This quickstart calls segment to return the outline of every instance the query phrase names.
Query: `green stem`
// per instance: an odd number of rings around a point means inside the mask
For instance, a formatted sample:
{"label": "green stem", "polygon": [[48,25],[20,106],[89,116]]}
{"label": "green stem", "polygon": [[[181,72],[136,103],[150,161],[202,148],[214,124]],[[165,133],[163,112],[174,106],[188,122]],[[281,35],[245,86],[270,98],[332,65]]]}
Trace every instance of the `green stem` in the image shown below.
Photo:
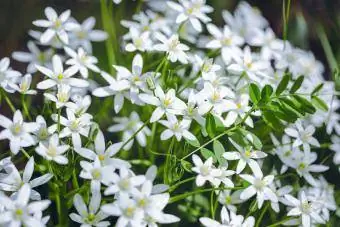
{"label": "green stem", "polygon": [[60,132],[60,124],[61,112],[61,108],[59,108],[58,111],[58,116],[57,129],[59,135]]}
{"label": "green stem", "polygon": [[210,198],[210,207],[211,215],[212,219],[215,219],[214,210],[214,191],[211,191]]}
{"label": "green stem", "polygon": [[24,93],[21,97],[22,104],[23,106],[23,110],[26,117],[28,117],[29,120],[32,121],[32,119],[28,110],[25,98],[25,94]]}
{"label": "green stem", "polygon": [[244,189],[244,187],[223,187],[221,188],[216,188],[202,189],[200,190],[187,192],[180,195],[175,196],[171,198],[170,197],[169,204],[170,204],[186,198],[189,196],[201,193],[213,191],[218,190],[235,190]]}
{"label": "green stem", "polygon": [[76,169],[74,168],[72,176],[72,182],[74,189],[79,189],[79,186],[76,173]]}
{"label": "green stem", "polygon": [[13,113],[15,113],[16,109],[11,101],[8,97],[6,93],[6,91],[5,91],[2,89],[1,89],[3,96],[4,97],[6,102],[10,108]]}
{"label": "green stem", "polygon": [[119,151],[123,149],[131,140],[133,140],[136,135],[149,123],[149,120],[147,121],[133,134],[129,139],[125,141],[121,147],[120,146]]}
{"label": "green stem", "polygon": [[292,219],[293,218],[288,217],[290,218],[287,218],[275,223],[268,226],[266,227],[271,227],[280,226],[284,223]]}
{"label": "green stem", "polygon": [[259,227],[263,218],[263,217],[267,210],[270,204],[268,201],[267,203],[263,209],[258,219],[257,220],[255,227]]}
{"label": "green stem", "polygon": [[169,184],[170,182],[169,177],[170,173],[169,169],[171,168],[169,166],[171,161],[172,151],[175,141],[175,137],[173,137],[170,144],[169,149],[168,149],[166,158],[165,162],[164,173],[163,172],[164,182],[165,184]]}
{"label": "green stem", "polygon": [[171,186],[168,191],[171,192],[173,191],[181,185],[188,182],[196,179],[196,177],[192,177],[190,178],[185,179],[181,181],[180,181],[177,183]]}

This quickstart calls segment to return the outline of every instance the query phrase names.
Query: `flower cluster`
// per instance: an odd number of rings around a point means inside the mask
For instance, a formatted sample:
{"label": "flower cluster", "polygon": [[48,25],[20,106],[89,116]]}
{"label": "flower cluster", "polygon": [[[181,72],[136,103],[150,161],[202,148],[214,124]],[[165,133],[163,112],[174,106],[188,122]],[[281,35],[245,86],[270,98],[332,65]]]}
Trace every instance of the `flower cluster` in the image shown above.
{"label": "flower cluster", "polygon": [[[50,7],[45,8],[46,19],[37,20],[32,23],[39,31],[32,30],[28,33],[34,40],[27,43],[28,52],[18,51],[12,53],[13,60],[28,63],[24,74],[11,68],[9,58],[5,57],[0,62],[0,85],[3,99],[13,112],[13,117],[0,116],[0,140],[8,141],[8,150],[0,161],[0,226],[45,226],[51,223],[65,226],[77,223],[83,226],[155,226],[180,222],[187,226],[191,223],[200,223],[205,226],[237,226],[300,225],[307,227],[328,223],[337,208],[333,187],[322,174],[333,165],[340,165],[340,116],[337,112],[340,102],[337,98],[334,83],[323,78],[324,67],[311,52],[294,47],[289,41],[278,38],[260,12],[245,2],[239,3],[234,12],[223,11],[224,26],[216,26],[209,16],[214,10],[205,0],[151,1],[145,3],[145,11],[140,10],[129,20],[120,21],[126,32],[119,43],[113,30],[111,9],[105,1],[101,1],[104,31],[94,29],[96,21],[92,16],[79,24],[68,9],[60,14]],[[106,41],[107,57],[93,56],[96,48],[91,43]],[[16,107],[16,92],[21,95],[21,109]],[[318,137],[319,132],[326,134],[331,140]],[[44,217],[47,208],[54,211]],[[28,160],[22,172],[19,167]],[[35,94],[43,94],[39,100]],[[114,4],[125,4],[115,0]],[[333,163],[329,157],[334,156]]]}

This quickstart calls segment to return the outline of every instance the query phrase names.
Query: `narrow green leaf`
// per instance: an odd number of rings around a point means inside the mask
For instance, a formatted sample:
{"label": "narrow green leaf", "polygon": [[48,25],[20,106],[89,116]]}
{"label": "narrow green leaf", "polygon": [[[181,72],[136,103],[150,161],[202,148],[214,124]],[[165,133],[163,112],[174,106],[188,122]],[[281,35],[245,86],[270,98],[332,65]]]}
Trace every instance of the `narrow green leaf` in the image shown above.
{"label": "narrow green leaf", "polygon": [[189,162],[185,160],[181,160],[181,164],[184,170],[188,172],[192,172],[192,170],[191,170],[192,168],[192,164]]}
{"label": "narrow green leaf", "polygon": [[295,93],[301,86],[304,80],[304,75],[303,77],[302,75],[298,77],[292,86],[290,90],[290,93]]}
{"label": "narrow green leaf", "polygon": [[256,84],[252,83],[251,83],[249,87],[249,94],[251,101],[255,104],[257,104],[259,101],[261,97],[260,89],[259,88]]}
{"label": "narrow green leaf", "polygon": [[186,142],[190,144],[191,146],[196,147],[200,147],[200,144],[198,140],[190,140],[186,139]]}
{"label": "narrow green leaf", "polygon": [[277,97],[278,96],[287,88],[290,78],[289,74],[285,74],[282,79],[278,85],[278,86],[275,93],[276,93]]}
{"label": "narrow green leaf", "polygon": [[271,86],[267,84],[267,85],[264,86],[261,92],[261,101],[265,103],[269,101],[271,96],[273,92],[273,88]]}
{"label": "narrow green leaf", "polygon": [[213,159],[214,164],[217,160],[216,156],[214,154],[211,150],[205,148],[201,148],[200,153],[201,151],[202,156],[206,159],[209,159],[211,156]]}
{"label": "narrow green leaf", "polygon": [[317,93],[323,88],[324,84],[322,83],[319,84],[319,85],[315,87],[316,88],[312,91],[311,95],[315,95]]}
{"label": "narrow green leaf", "polygon": [[216,125],[214,116],[210,113],[207,115],[206,122],[206,130],[210,138],[211,136],[211,138],[215,137],[216,129]]}
{"label": "narrow green leaf", "polygon": [[312,102],[315,107],[326,112],[328,111],[328,106],[323,100],[316,96],[312,96]]}
{"label": "narrow green leaf", "polygon": [[222,156],[224,152],[225,154],[225,150],[222,144],[222,143],[217,140],[216,139],[213,143],[213,149],[216,157],[219,163],[221,164],[225,163],[225,159]]}

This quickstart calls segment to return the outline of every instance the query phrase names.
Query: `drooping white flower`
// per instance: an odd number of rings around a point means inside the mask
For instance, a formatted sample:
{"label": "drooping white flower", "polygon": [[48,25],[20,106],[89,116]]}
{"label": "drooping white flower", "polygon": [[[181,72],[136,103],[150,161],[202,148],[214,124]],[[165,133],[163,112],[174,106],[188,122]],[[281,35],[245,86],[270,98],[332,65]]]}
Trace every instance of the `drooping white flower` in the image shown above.
{"label": "drooping white flower", "polygon": [[295,140],[293,144],[293,147],[297,147],[301,145],[302,145],[305,152],[309,153],[310,151],[310,145],[312,145],[318,147],[320,146],[319,142],[313,136],[313,135],[315,131],[315,127],[312,125],[307,126],[309,127],[304,128],[300,120],[295,123],[295,128],[289,127],[285,129],[285,133],[291,137],[295,138]]}
{"label": "drooping white flower", "polygon": [[176,19],[176,24],[181,24],[185,22],[186,21],[190,21],[191,24],[196,31],[201,32],[202,30],[202,26],[200,22],[200,20],[205,24],[211,21],[211,19],[205,14],[212,12],[213,8],[207,5],[205,0],[180,0],[179,2],[180,4],[170,1],[167,2],[168,6],[179,13]]}
{"label": "drooping white flower", "polygon": [[6,226],[22,226],[20,225],[28,226],[32,226],[41,227],[45,226],[44,221],[37,219],[37,213],[41,213],[44,210],[50,205],[50,201],[46,200],[36,201],[29,203],[30,193],[31,195],[31,189],[28,184],[24,184],[19,191],[17,195],[14,199],[9,198],[1,192],[0,195],[0,204],[3,204],[6,210],[0,214],[0,224]]}
{"label": "drooping white flower", "polygon": [[154,96],[149,94],[140,94],[139,97],[142,101],[148,104],[153,105],[157,107],[153,112],[150,121],[151,123],[156,121],[160,119],[164,116],[164,114],[169,112],[170,109],[171,111],[170,113],[176,114],[174,113],[179,113],[186,108],[186,106],[184,102],[178,98],[176,97],[176,93],[174,89],[172,89],[168,90],[166,94],[164,92],[160,86],[156,86],[156,88],[154,92],[155,94]]}
{"label": "drooping white flower", "polygon": [[267,154],[261,151],[253,150],[252,147],[248,147],[244,148],[239,145],[231,139],[229,139],[230,141],[237,150],[238,151],[229,151],[224,153],[223,156],[226,160],[239,160],[236,169],[236,173],[238,174],[242,172],[246,166],[248,164],[254,173],[259,171],[260,169],[259,165],[256,160],[256,159],[260,159],[264,158],[268,155]]}
{"label": "drooping white flower", "polygon": [[64,165],[68,164],[68,158],[64,156],[66,151],[71,147],[68,145],[60,145],[60,142],[57,134],[55,134],[50,137],[49,142],[48,144],[44,144],[44,142],[40,142],[38,147],[36,148],[36,152],[40,155],[45,159],[49,161],[53,161],[59,164]]}
{"label": "drooping white flower", "polygon": [[322,218],[318,213],[318,204],[308,201],[304,191],[302,191],[299,199],[297,199],[290,195],[285,195],[285,197],[291,204],[292,202],[293,208],[288,212],[287,216],[297,216],[301,217],[302,221],[302,225],[303,227],[307,227],[311,226],[312,222],[318,223],[320,224],[324,224],[325,222]]}
{"label": "drooping white flower", "polygon": [[12,58],[20,62],[23,62],[28,63],[27,70],[28,73],[35,73],[37,70],[35,66],[36,65],[48,66],[49,65],[52,58],[53,53],[53,49],[48,49],[45,51],[41,51],[33,41],[29,41],[27,44],[27,49],[28,47],[29,52],[16,51],[12,53]]}
{"label": "drooping white flower", "polygon": [[32,189],[34,188],[44,184],[48,182],[53,176],[52,174],[48,173],[34,179],[31,179],[33,175],[34,169],[34,159],[32,156],[28,161],[22,174],[22,177],[15,165],[12,163],[7,164],[5,169],[6,173],[7,174],[1,177],[0,178],[0,189],[4,191],[7,191],[12,193],[11,197],[16,197],[17,193],[21,188],[24,184],[29,184],[32,190],[31,191],[30,198],[33,200],[38,200],[42,199],[38,191]]}
{"label": "drooping white flower", "polygon": [[31,146],[35,144],[35,141],[31,133],[37,130],[38,126],[35,122],[27,123],[23,121],[23,117],[20,110],[18,110],[14,113],[13,120],[11,120],[6,117],[2,115],[0,115],[0,126],[4,128],[5,129],[0,132],[0,140],[7,139],[10,141],[10,149],[13,154],[17,154],[22,147],[27,147]]}
{"label": "drooping white flower", "polygon": [[88,78],[88,73],[89,75],[88,69],[89,69],[97,73],[101,70],[94,64],[97,64],[98,62],[97,58],[86,53],[82,47],[78,48],[77,52],[72,49],[68,47],[64,47],[65,52],[72,58],[66,61],[66,64],[76,69],[76,71],[80,73],[83,78]]}
{"label": "drooping white flower", "polygon": [[278,199],[276,195],[272,190],[270,187],[274,179],[274,175],[270,175],[263,177],[263,174],[260,168],[259,170],[254,172],[254,175],[242,174],[239,175],[240,177],[250,183],[251,185],[245,189],[244,189],[240,195],[240,199],[244,200],[248,199],[256,194],[256,197],[259,209],[262,207],[264,200],[269,200],[274,202],[278,202]]}
{"label": "drooping white flower", "polygon": [[245,219],[242,215],[237,215],[234,211],[230,210],[229,213],[225,206],[223,206],[221,210],[221,224],[217,221],[210,218],[204,217],[202,217],[199,219],[202,225],[208,227],[235,227],[237,226],[242,227],[252,227],[255,225],[255,221],[254,217],[250,216]]}
{"label": "drooping white flower", "polygon": [[190,141],[197,141],[197,139],[189,130],[191,121],[189,120],[184,119],[180,121],[179,122],[175,115],[171,114],[167,114],[167,120],[159,120],[159,124],[160,123],[166,127],[168,128],[162,132],[161,137],[160,135],[161,140],[167,140],[172,137],[175,136],[177,140],[177,141],[181,141],[182,137]]}
{"label": "drooping white flower", "polygon": [[37,88],[43,90],[48,89],[61,84],[68,85],[76,87],[85,87],[89,86],[89,85],[88,81],[71,77],[73,76],[77,73],[77,69],[73,67],[67,68],[69,69],[64,70],[63,65],[61,58],[57,55],[54,55],[52,59],[53,69],[53,71],[47,68],[42,66],[36,65],[36,68],[42,73],[48,77],[48,79],[42,81],[37,84]]}
{"label": "drooping white flower", "polygon": [[55,103],[56,104],[56,108],[59,109],[65,106],[68,106],[73,105],[69,101],[71,93],[71,87],[68,85],[63,84],[58,86],[58,90],[56,94],[57,95],[54,95],[50,93],[44,93],[45,98]]}
{"label": "drooping white flower", "polygon": [[[116,117],[112,119],[117,123],[113,125],[108,128],[109,133],[110,132],[117,132],[122,131],[123,133],[123,137],[122,141],[125,142],[129,139],[136,133],[137,133],[135,137],[137,141],[140,146],[145,147],[147,142],[147,136],[151,135],[151,133],[150,129],[146,126],[145,126],[141,129],[142,125],[143,127],[143,122],[141,121],[137,112],[133,111],[131,113],[129,118],[125,117]],[[127,143],[124,147],[124,149],[129,149],[133,146],[134,139],[133,139]],[[139,131],[138,133],[136,132]]]}
{"label": "drooping white flower", "polygon": [[193,171],[198,174],[196,178],[196,185],[199,186],[203,186],[207,180],[208,181],[214,186],[217,187],[221,182],[222,181],[218,178],[221,174],[221,171],[213,166],[213,158],[211,157],[208,159],[203,163],[199,156],[198,157],[195,153],[192,157],[195,167],[192,168]]}
{"label": "drooping white flower", "polygon": [[189,47],[186,45],[181,43],[177,34],[172,35],[169,39],[164,36],[164,35],[160,33],[156,33],[156,38],[162,43],[158,44],[155,44],[153,48],[157,51],[166,52],[167,56],[168,59],[172,62],[180,61],[181,63],[186,64],[188,63],[188,57],[186,53],[184,52],[189,50]]}
{"label": "drooping white flower", "polygon": [[232,32],[228,26],[224,26],[223,31],[221,31],[218,27],[213,24],[209,24],[208,23],[207,28],[209,32],[213,37],[213,40],[212,40],[206,44],[206,48],[213,49],[220,49],[222,57],[225,63],[226,64],[230,64],[231,60],[236,57],[241,56],[242,52],[240,48],[240,46],[244,44],[244,39],[236,34]]}
{"label": "drooping white flower", "polygon": [[40,40],[41,43],[46,43],[50,41],[56,36],[60,39],[63,43],[68,44],[69,40],[68,35],[66,31],[67,27],[67,22],[70,16],[71,12],[70,10],[65,10],[59,17],[56,12],[53,8],[49,7],[48,7],[46,8],[45,9],[45,15],[47,18],[47,20],[44,19],[33,21],[33,24],[36,26],[46,28],[47,30],[41,35]]}
{"label": "drooping white flower", "polygon": [[89,226],[103,227],[110,226],[110,222],[108,221],[102,221],[108,217],[104,212],[100,210],[101,199],[101,195],[100,192],[93,192],[88,207],[86,205],[81,195],[77,194],[74,196],[73,201],[74,206],[79,214],[73,213],[69,215],[72,220],[78,223],[82,225],[80,226],[84,226],[91,227]]}
{"label": "drooping white flower", "polygon": [[37,94],[37,91],[35,90],[30,89],[31,84],[32,80],[32,78],[31,74],[25,74],[21,79],[18,85],[16,84],[12,84],[10,85],[13,89],[22,94],[27,95],[33,95]]}

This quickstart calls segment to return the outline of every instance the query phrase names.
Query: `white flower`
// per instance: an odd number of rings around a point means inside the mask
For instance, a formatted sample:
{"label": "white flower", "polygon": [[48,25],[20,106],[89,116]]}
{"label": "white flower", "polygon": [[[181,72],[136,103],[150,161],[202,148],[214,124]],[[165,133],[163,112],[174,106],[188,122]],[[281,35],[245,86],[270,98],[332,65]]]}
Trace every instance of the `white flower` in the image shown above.
{"label": "white flower", "polygon": [[77,194],[74,196],[73,203],[78,213],[79,214],[73,213],[69,215],[71,219],[75,222],[82,224],[81,226],[88,226],[86,227],[94,226],[101,227],[110,226],[110,222],[108,221],[101,221],[109,217],[105,213],[100,210],[101,196],[100,192],[93,192],[91,198],[89,205],[87,207],[81,195]]}
{"label": "white flower", "polygon": [[240,199],[244,200],[248,199],[256,194],[256,197],[259,209],[262,207],[264,200],[269,200],[274,202],[278,202],[278,199],[276,195],[272,190],[270,187],[274,179],[274,175],[269,175],[265,177],[263,177],[263,173],[262,172],[260,168],[259,170],[254,172],[254,175],[242,174],[238,175],[245,180],[251,184],[248,188],[244,189],[240,195]]}
{"label": "white flower", "polygon": [[122,108],[124,104],[124,90],[131,88],[127,80],[118,81],[106,72],[101,72],[102,77],[109,83],[109,86],[101,87],[97,88],[93,91],[93,95],[99,97],[115,96],[114,97],[114,109],[117,114]]}
{"label": "white flower", "polygon": [[41,227],[45,226],[42,220],[37,219],[36,214],[41,212],[47,208],[50,204],[50,200],[45,200],[37,201],[29,203],[29,201],[31,190],[30,186],[28,184],[24,184],[19,191],[15,199],[13,200],[8,197],[2,193],[0,193],[0,204],[3,204],[6,210],[0,214],[1,218],[0,219],[0,224],[6,226],[30,226]]}
{"label": "white flower", "polygon": [[259,76],[264,77],[269,77],[264,74],[264,71],[268,69],[270,66],[268,62],[267,61],[259,60],[258,61],[254,60],[250,49],[247,45],[244,49],[243,58],[239,57],[235,58],[236,63],[232,63],[232,64],[228,66],[227,70],[231,73],[242,76],[243,75],[247,76],[247,78],[251,81],[258,82],[256,83],[261,83],[261,78],[259,78]]}
{"label": "white flower", "polygon": [[309,153],[310,151],[310,145],[312,145],[318,147],[320,146],[319,142],[313,137],[313,135],[315,131],[315,127],[312,125],[307,126],[306,128],[303,128],[301,121],[297,121],[295,124],[296,129],[294,128],[289,127],[285,129],[285,133],[291,137],[295,138],[295,140],[293,144],[293,147],[297,147],[301,145],[302,145],[305,152]]}
{"label": "white flower", "polygon": [[267,154],[261,151],[253,150],[252,147],[243,148],[231,139],[229,139],[230,141],[237,150],[238,151],[229,151],[224,153],[223,156],[226,160],[239,160],[237,165],[236,172],[238,174],[242,172],[246,166],[248,164],[254,173],[260,171],[260,169],[259,165],[255,159],[260,159],[264,158],[268,155]]}
{"label": "white flower", "polygon": [[8,191],[12,193],[11,197],[14,198],[17,194],[17,193],[21,188],[24,184],[29,184],[31,188],[32,188],[31,192],[30,197],[32,200],[40,200],[41,198],[40,193],[32,189],[37,187],[46,183],[53,177],[53,175],[49,173],[41,176],[34,179],[31,179],[33,175],[34,169],[34,159],[32,156],[28,161],[22,174],[22,178],[21,176],[17,168],[16,168],[14,164],[10,163],[7,164],[5,170],[7,174],[2,176],[0,179],[0,189],[4,191]]}
{"label": "white flower", "polygon": [[187,104],[187,108],[183,110],[179,114],[183,115],[183,118],[190,121],[193,119],[202,126],[206,127],[205,126],[205,119],[198,111],[198,105],[197,107],[198,98],[197,94],[195,94],[192,90],[189,95]]}
{"label": "white flower", "polygon": [[58,86],[58,90],[56,95],[54,95],[50,93],[44,93],[45,98],[53,102],[55,102],[57,110],[65,106],[69,106],[72,105],[70,101],[69,103],[69,99],[71,94],[71,87],[68,85],[62,84]]}
{"label": "white flower", "polygon": [[132,43],[130,43],[126,44],[125,49],[126,51],[131,52],[137,51],[137,50],[142,52],[146,51],[151,50],[152,44],[150,37],[150,32],[148,31],[140,32],[134,27],[130,27],[129,32]]}
{"label": "white flower", "polygon": [[236,212],[237,208],[236,209],[236,205],[241,203],[244,201],[240,199],[240,194],[242,191],[243,190],[238,190],[232,193],[231,194],[231,190],[224,190],[219,193],[218,198],[219,203],[221,204],[230,210]]}
{"label": "white flower", "polygon": [[115,65],[113,66],[117,71],[117,80],[121,81],[125,81],[128,85],[129,91],[129,97],[132,103],[140,104],[141,102],[138,97],[140,91],[145,92],[149,91],[148,90],[147,81],[146,81],[149,76],[152,75],[151,72],[147,73],[142,73],[143,67],[143,60],[141,55],[140,54],[136,54],[133,59],[132,64],[132,68],[131,73],[127,68],[120,66]]}
{"label": "white flower", "polygon": [[144,215],[143,214],[142,210],[138,209],[137,205],[135,201],[129,198],[127,194],[123,194],[118,197],[118,199],[114,203],[108,204],[103,205],[101,209],[104,213],[114,216],[119,216],[119,217],[116,223],[116,226],[142,226],[141,223]]}
{"label": "white flower", "polygon": [[91,96],[89,95],[82,96],[80,95],[73,95],[71,98],[73,102],[69,106],[68,104],[68,108],[72,109],[72,110],[75,114],[75,115],[79,117],[80,116],[86,113],[91,104]]}
{"label": "white flower", "polygon": [[30,89],[32,78],[31,74],[25,74],[21,79],[20,83],[18,85],[16,84],[11,84],[10,86],[15,90],[22,94],[29,95],[33,95],[37,94],[37,92],[36,90],[32,90]]}
{"label": "white flower", "polygon": [[132,194],[138,191],[137,187],[143,184],[146,180],[145,176],[141,175],[137,175],[137,176],[130,170],[125,168],[121,168],[119,171],[119,175],[115,174],[112,177],[112,181],[109,183],[111,183],[108,187],[104,192],[105,195],[110,195],[118,193],[121,197],[122,194]]}
{"label": "white flower", "polygon": [[204,87],[197,95],[197,99],[200,100],[199,105],[199,110],[198,108],[199,114],[201,114],[202,115],[210,111],[217,114],[223,112],[221,111],[225,109],[225,106],[230,106],[231,108],[236,105],[235,104],[229,100],[226,99],[229,98],[233,98],[234,94],[228,87],[224,86],[217,87],[212,84],[208,82],[204,82]]}
{"label": "white flower", "polygon": [[[86,113],[78,117],[77,117],[71,109],[67,108],[66,110],[67,118],[60,116],[60,124],[66,127],[60,132],[59,137],[62,138],[70,136],[72,137],[72,142],[74,147],[81,147],[81,138],[80,134],[86,137],[88,136],[91,124],[92,116]],[[58,116],[55,114],[53,114],[52,117],[55,122],[58,122]]]}
{"label": "white flower", "polygon": [[27,70],[28,73],[35,73],[37,70],[35,66],[36,64],[39,65],[48,66],[52,58],[53,53],[53,49],[48,49],[45,51],[41,51],[33,41],[29,41],[27,44],[27,47],[30,52],[23,52],[19,51],[15,52],[12,53],[12,58],[20,62],[23,62],[28,63]]}
{"label": "white flower", "polygon": [[[133,135],[139,130],[140,130],[136,135],[136,139],[139,145],[143,147],[145,147],[147,143],[147,136],[151,135],[151,133],[150,129],[146,126],[144,126],[141,130],[139,129],[143,126],[143,122],[140,119],[138,113],[132,111],[129,118],[125,117],[116,117],[112,119],[117,123],[108,128],[109,133],[110,132],[116,132],[123,131],[123,137],[122,141],[125,142]],[[124,149],[130,149],[133,144],[134,140],[133,138],[130,142],[125,145]]]}
{"label": "white flower", "polygon": [[23,121],[23,117],[19,109],[14,113],[13,120],[11,120],[6,117],[2,115],[0,115],[0,126],[4,128],[5,129],[0,132],[0,140],[7,139],[10,141],[10,149],[13,154],[17,154],[22,147],[27,147],[31,146],[35,144],[35,141],[32,135],[30,134],[38,129],[38,125],[34,122],[30,123],[27,123]]}
{"label": "white flower", "polygon": [[116,158],[112,157],[116,154],[117,154],[122,145],[122,142],[116,143],[111,145],[107,148],[105,148],[105,139],[103,133],[99,130],[96,136],[94,143],[94,148],[93,150],[86,148],[75,148],[76,152],[83,157],[93,161],[97,158],[98,158],[103,166],[108,165],[112,166],[116,169],[125,168],[130,168],[131,166],[129,162]]}
{"label": "white flower", "polygon": [[94,17],[90,17],[86,19],[80,24],[76,22],[68,22],[70,23],[67,23],[72,25],[70,36],[70,43],[73,48],[82,47],[89,53],[92,53],[92,46],[91,42],[100,42],[106,40],[108,36],[106,32],[99,30],[93,29],[96,22],[96,20]]}
{"label": "white flower", "polygon": [[46,121],[43,116],[39,115],[36,118],[36,122],[38,126],[37,130],[36,130],[32,133],[34,134],[37,141],[38,142],[43,141],[47,141],[50,137],[53,133],[54,134],[57,129],[57,125],[53,125],[49,127],[47,127],[47,125]]}
{"label": "white flower", "polygon": [[189,120],[183,119],[183,120],[179,122],[176,117],[176,116],[171,114],[167,114],[167,120],[159,120],[159,124],[160,123],[166,127],[168,128],[162,132],[161,137],[160,135],[161,140],[167,140],[172,137],[175,136],[177,140],[177,141],[181,141],[182,137],[190,141],[197,141],[197,139],[189,130],[191,121]]}
{"label": "white flower", "polygon": [[150,121],[151,123],[157,121],[163,117],[165,113],[169,112],[170,109],[173,114],[179,113],[186,108],[186,106],[184,102],[178,98],[176,97],[176,93],[174,89],[172,89],[168,90],[166,94],[164,92],[160,86],[156,86],[156,88],[154,92],[155,96],[148,94],[140,94],[139,97],[142,101],[148,104],[153,105],[158,107],[153,111]]}
{"label": "white flower", "polygon": [[57,55],[54,55],[52,59],[53,69],[53,71],[49,69],[42,66],[36,65],[36,68],[42,73],[48,77],[49,78],[43,81],[42,81],[37,84],[37,88],[43,90],[51,88],[55,86],[63,84],[72,86],[77,87],[85,87],[89,86],[89,85],[88,81],[76,78],[71,77],[77,73],[77,68],[73,67],[68,68],[64,72],[63,65],[61,58]]}
{"label": "white flower", "polygon": [[86,53],[83,48],[79,47],[77,52],[68,47],[64,47],[65,52],[72,58],[70,60],[69,58],[66,62],[67,65],[71,65],[71,67],[75,68],[78,73],[78,70],[83,78],[88,78],[88,69],[98,73],[100,70],[95,64],[99,63],[98,62],[97,58]]}
{"label": "white flower", "polygon": [[279,188],[276,188],[275,184],[271,184],[270,187],[272,190],[276,195],[278,199],[278,202],[270,201],[271,203],[271,208],[277,213],[281,212],[280,211],[280,209],[279,202],[285,205],[288,205],[288,203],[286,199],[285,200],[285,195],[286,195],[292,192],[293,191],[293,187],[289,185],[284,186]]}
{"label": "white flower", "polygon": [[47,20],[39,20],[33,21],[33,25],[40,27],[47,28],[47,30],[41,35],[40,40],[41,43],[47,43],[53,39],[56,35],[63,43],[68,44],[69,38],[68,40],[68,35],[66,31],[67,26],[67,22],[70,16],[71,12],[70,10],[67,10],[63,12],[59,17],[56,12],[53,8],[49,7],[48,7],[46,8],[45,9],[45,15],[47,18]]}
{"label": "white flower", "polygon": [[198,157],[195,153],[192,157],[195,167],[192,168],[192,172],[193,171],[198,174],[196,178],[196,185],[199,186],[203,186],[207,180],[208,181],[214,186],[217,187],[221,182],[221,180],[217,177],[221,176],[221,171],[213,166],[213,158],[211,157],[208,159],[203,163],[199,156]]}
{"label": "white flower", "polygon": [[206,59],[202,59],[197,55],[195,55],[195,59],[199,67],[199,69],[202,75],[202,77],[204,80],[208,80],[212,77],[216,76],[216,72],[220,70],[221,68],[221,66],[217,64],[214,64],[213,60],[212,58]]}
{"label": "white flower", "polygon": [[184,52],[189,50],[189,47],[186,45],[181,43],[177,34],[172,35],[168,40],[164,35],[160,33],[156,33],[156,35],[155,35],[158,40],[162,42],[161,44],[155,44],[154,46],[154,50],[164,52],[168,53],[167,54],[167,58],[172,62],[180,61],[181,63],[186,64],[188,63],[188,57],[186,53]]}
{"label": "white flower", "polygon": [[50,137],[48,145],[44,144],[44,142],[40,142],[38,147],[36,148],[36,152],[47,160],[49,161],[53,161],[59,164],[64,165],[68,164],[68,159],[64,155],[64,153],[71,147],[68,145],[60,145],[59,143],[59,139],[57,134],[55,134]]}
{"label": "white flower", "polygon": [[304,191],[302,191],[300,195],[300,199],[299,200],[290,195],[285,195],[285,198],[295,207],[289,211],[287,215],[288,216],[300,216],[302,219],[302,226],[305,227],[310,227],[312,223],[312,221],[321,224],[325,224],[325,222],[322,218],[318,213],[318,205],[309,201],[308,200],[306,196]]}
{"label": "white flower", "polygon": [[304,177],[306,181],[312,185],[317,185],[317,183],[311,173],[312,172],[317,172],[315,173],[327,171],[329,167],[324,165],[318,164],[312,164],[316,161],[317,157],[317,154],[313,152],[309,153],[305,153],[299,157],[294,160],[294,161],[290,163],[290,166],[295,169],[300,177]]}
{"label": "white flower", "polygon": [[201,26],[200,20],[205,24],[211,21],[211,19],[204,14],[209,13],[213,11],[213,8],[207,5],[205,5],[206,1],[204,0],[180,0],[179,2],[180,4],[171,1],[167,2],[168,6],[178,12],[179,12],[179,14],[176,19],[176,24],[181,24],[186,21],[189,20],[191,24],[196,31],[201,32],[202,30],[202,24]]}
{"label": "white flower", "polygon": [[334,151],[335,153],[334,158],[333,156],[333,161],[336,165],[340,164],[340,137],[335,135],[334,134],[331,138],[332,144],[330,145],[330,149]]}
{"label": "white flower", "polygon": [[94,162],[91,163],[86,161],[80,161],[80,165],[82,169],[79,175],[82,178],[86,179],[91,180],[91,191],[94,192],[100,192],[101,183],[107,185],[111,182],[113,181],[114,173],[114,168],[111,166],[105,165],[107,166],[102,166],[100,161],[98,157],[96,157],[94,161]]}
{"label": "white flower", "polygon": [[[249,105],[249,95],[247,94],[241,94],[239,97],[235,98],[234,105],[225,107],[226,111],[228,112],[226,117],[223,122],[226,127],[229,127],[236,122],[238,118],[240,119],[244,119],[247,114],[250,110],[251,108]],[[245,125],[246,123],[249,127],[253,127],[253,121],[252,119],[249,115],[245,120]]]}
{"label": "white flower", "polygon": [[[148,168],[146,173],[145,174],[146,181],[150,181],[152,184],[155,179],[156,179],[157,173],[157,167],[154,165],[153,165]],[[155,184],[157,185],[153,185],[152,190],[152,194],[156,194],[164,192],[168,190],[169,186],[164,184]]]}
{"label": "white flower", "polygon": [[17,71],[13,70],[9,67],[10,63],[10,62],[9,58],[5,57],[0,60],[0,86],[8,92],[12,93],[16,90],[13,89],[13,84],[14,84],[20,79],[21,75],[21,73]]}
{"label": "white flower", "polygon": [[244,39],[236,34],[232,32],[228,26],[224,26],[223,31],[219,31],[221,30],[213,24],[209,24],[208,23],[207,28],[209,32],[213,37],[213,40],[211,41],[206,44],[206,48],[213,49],[221,49],[221,54],[225,64],[230,64],[231,60],[241,55],[242,53],[240,46],[244,44]]}
{"label": "white flower", "polygon": [[223,206],[221,210],[221,223],[218,222],[210,218],[204,217],[203,217],[199,219],[202,225],[208,227],[252,227],[255,225],[255,221],[254,217],[250,216],[245,219],[242,215],[236,215],[235,211],[230,210],[229,213],[225,206]]}

